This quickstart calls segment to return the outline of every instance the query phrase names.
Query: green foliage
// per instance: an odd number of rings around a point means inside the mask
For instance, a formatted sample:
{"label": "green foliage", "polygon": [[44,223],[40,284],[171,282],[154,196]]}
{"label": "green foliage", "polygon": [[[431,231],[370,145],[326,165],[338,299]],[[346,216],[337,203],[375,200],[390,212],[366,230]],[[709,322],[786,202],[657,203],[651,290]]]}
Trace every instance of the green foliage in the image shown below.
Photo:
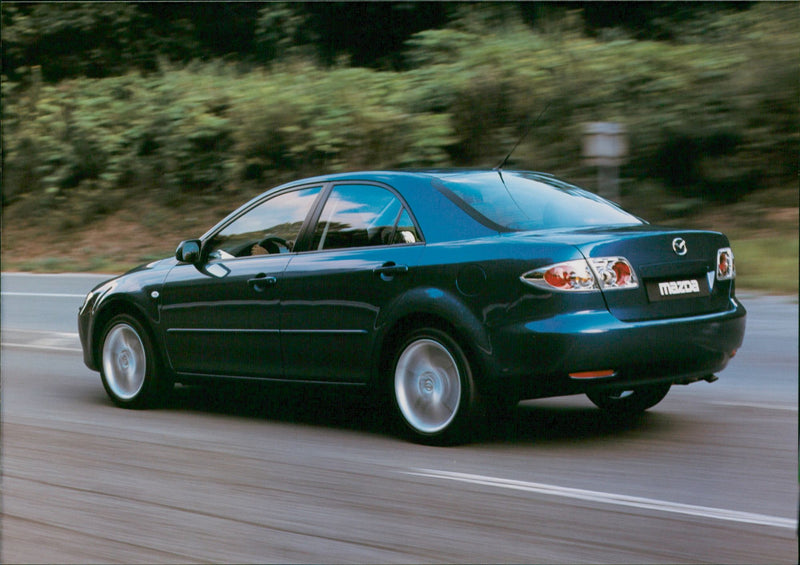
{"label": "green foliage", "polygon": [[304,47],[316,39],[309,30],[308,17],[298,11],[296,6],[285,2],[276,2],[268,4],[259,11],[256,24],[255,39],[256,58],[260,61],[268,63],[280,58],[287,58],[293,56],[306,55]]}
{"label": "green foliage", "polygon": [[404,77],[390,73],[378,73],[361,69],[339,69],[328,72],[321,72],[308,65],[278,70],[267,76],[255,75],[243,78],[240,86],[243,93],[237,104],[235,118],[239,124],[237,142],[241,178],[248,180],[260,179],[266,171],[290,171],[295,174],[365,168],[445,165],[448,157],[442,148],[449,143],[451,134],[446,117],[421,113],[411,114],[405,111],[403,100],[408,84]]}
{"label": "green foliage", "polygon": [[[766,237],[747,239],[732,239],[732,245],[736,255],[737,288],[744,288],[754,290],[760,290],[797,296],[798,290],[798,257],[800,257],[800,240],[795,232],[792,237]],[[763,273],[770,273],[770,277],[765,277]]]}
{"label": "green foliage", "polygon": [[79,188],[106,199],[109,190],[158,188],[170,197],[200,189],[217,189],[227,184],[226,169],[233,134],[225,114],[227,107],[224,99],[213,91],[197,87],[203,82],[191,73],[178,72],[167,76],[143,78],[133,75],[103,79],[77,79],[28,91],[16,104],[4,105],[6,171],[10,180],[4,191],[4,198],[13,198],[25,192],[46,197],[44,201],[49,202]]}
{"label": "green foliage", "polygon": [[[156,191],[167,203],[197,192],[213,192],[245,183],[328,170],[381,167],[437,166],[449,163],[445,148],[453,139],[447,115],[410,114],[403,101],[409,85],[403,76],[356,69],[340,69],[326,73],[299,61],[292,66],[269,72],[238,73],[230,64],[200,65],[145,77],[133,75],[103,79],[77,79],[27,90],[13,97],[16,103],[4,105],[6,181],[4,200],[27,197],[40,203],[63,206],[64,199],[80,193],[80,200],[108,200],[110,191]],[[101,206],[82,210],[90,216],[104,212]]]}
{"label": "green foliage", "polygon": [[[512,156],[508,166],[546,170],[574,178],[588,175],[580,160],[583,123],[616,120],[628,126],[631,154],[624,176],[655,179],[686,197],[733,200],[758,187],[795,182],[800,148],[798,63],[800,15],[797,5],[765,3],[704,18],[707,34],[695,26],[671,43],[632,40],[624,30],[595,38],[585,35],[580,12],[564,11],[532,28],[521,23],[516,7],[499,5],[486,12],[477,5],[458,6],[451,27],[418,32],[406,43],[405,72],[378,71],[344,66],[321,68],[306,46],[305,17],[288,3],[259,7],[255,39],[260,59],[271,66],[244,68],[240,62],[195,62],[182,67],[161,60],[159,72],[48,81],[49,68],[32,66],[3,81],[3,202],[20,199],[73,212],[87,221],[113,207],[119,195],[152,191],[166,202],[242,187],[259,188],[302,175],[353,169],[498,164],[546,106],[547,110]],[[113,14],[87,8],[65,12],[67,19],[57,23],[58,5],[3,6],[3,41],[12,55],[31,47],[30,35],[44,28],[50,38],[108,24],[109,41],[139,46],[140,14],[120,6]],[[73,64],[113,68],[102,52],[76,49]],[[145,57],[146,50],[120,47],[126,58]]]}
{"label": "green foliage", "polygon": [[[424,31],[411,38],[407,55],[417,81],[419,108],[451,113],[458,142],[450,150],[455,163],[490,165],[502,158],[491,148],[510,147],[542,109],[550,105],[534,130],[513,155],[512,164],[579,176],[582,124],[593,121],[618,121],[626,125],[631,139],[631,156],[624,175],[637,178],[657,178],[679,194],[731,201],[754,189],[786,182],[797,174],[796,156],[800,147],[798,116],[800,76],[798,69],[800,11],[797,6],[764,3],[747,10],[704,15],[679,42],[633,41],[624,32],[604,34],[612,40],[589,39],[583,32],[579,12],[566,12],[557,19],[544,19],[534,31],[513,21],[493,26],[490,19],[465,10],[457,28]],[[708,38],[701,32],[700,23],[708,26]]]}
{"label": "green foliage", "polygon": [[3,67],[7,75],[17,74],[31,66],[39,66],[45,80],[53,81],[72,76],[104,77],[124,73],[131,68],[153,68],[155,61],[154,38],[150,31],[149,19],[130,3],[2,3]]}

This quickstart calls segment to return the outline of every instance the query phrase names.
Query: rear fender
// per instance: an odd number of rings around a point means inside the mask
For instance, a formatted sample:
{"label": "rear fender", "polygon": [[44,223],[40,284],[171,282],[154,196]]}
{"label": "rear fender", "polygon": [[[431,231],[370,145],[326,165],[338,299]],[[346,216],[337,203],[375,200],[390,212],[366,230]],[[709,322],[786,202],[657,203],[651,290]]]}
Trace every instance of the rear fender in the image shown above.
{"label": "rear fender", "polygon": [[456,295],[435,287],[423,287],[410,290],[399,297],[383,310],[377,321],[375,345],[373,351],[373,376],[380,379],[380,374],[387,368],[388,356],[399,346],[399,342],[405,333],[422,325],[438,325],[453,332],[453,336],[479,366],[479,373],[484,374],[491,365],[488,361],[492,354],[492,346],[489,336],[480,320]]}

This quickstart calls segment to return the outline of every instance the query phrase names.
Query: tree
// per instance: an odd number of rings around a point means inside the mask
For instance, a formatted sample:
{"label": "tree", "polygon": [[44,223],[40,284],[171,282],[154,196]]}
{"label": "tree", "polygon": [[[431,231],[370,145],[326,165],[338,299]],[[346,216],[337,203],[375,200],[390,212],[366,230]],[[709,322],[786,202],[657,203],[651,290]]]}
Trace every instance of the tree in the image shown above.
{"label": "tree", "polygon": [[105,77],[123,73],[132,68],[152,69],[155,63],[149,19],[132,4],[100,3],[82,3],[4,4],[2,8],[3,69],[6,76],[14,77],[28,67],[39,66],[44,80],[55,81],[72,76]]}

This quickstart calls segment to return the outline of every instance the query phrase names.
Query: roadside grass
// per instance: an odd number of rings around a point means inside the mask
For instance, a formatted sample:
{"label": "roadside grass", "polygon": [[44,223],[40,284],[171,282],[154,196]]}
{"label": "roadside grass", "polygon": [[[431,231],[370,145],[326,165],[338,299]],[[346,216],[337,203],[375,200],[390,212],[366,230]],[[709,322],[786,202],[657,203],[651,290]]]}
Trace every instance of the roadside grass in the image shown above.
{"label": "roadside grass", "polygon": [[774,294],[798,294],[798,284],[800,244],[796,231],[793,236],[740,238],[731,237],[731,243],[735,259],[737,289],[758,291]]}
{"label": "roadside grass", "polygon": [[36,273],[58,273],[73,272],[106,273],[112,274],[123,273],[140,264],[156,259],[144,256],[140,262],[125,262],[102,256],[95,256],[86,258],[45,256],[22,260],[14,259],[2,261],[2,271],[16,271]]}

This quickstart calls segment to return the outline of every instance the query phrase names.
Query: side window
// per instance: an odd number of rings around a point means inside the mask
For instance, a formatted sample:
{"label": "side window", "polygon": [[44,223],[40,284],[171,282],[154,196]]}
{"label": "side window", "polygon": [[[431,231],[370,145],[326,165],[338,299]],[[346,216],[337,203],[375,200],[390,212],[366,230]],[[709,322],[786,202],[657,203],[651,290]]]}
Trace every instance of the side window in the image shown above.
{"label": "side window", "polygon": [[414,243],[420,240],[410,216],[398,198],[390,191],[374,185],[338,185],[332,191],[323,209],[314,231],[312,249],[317,250]]}
{"label": "side window", "polygon": [[228,258],[291,252],[304,222],[322,187],[313,187],[282,193],[264,201],[235,220],[215,235],[207,245],[209,259],[228,259]]}

